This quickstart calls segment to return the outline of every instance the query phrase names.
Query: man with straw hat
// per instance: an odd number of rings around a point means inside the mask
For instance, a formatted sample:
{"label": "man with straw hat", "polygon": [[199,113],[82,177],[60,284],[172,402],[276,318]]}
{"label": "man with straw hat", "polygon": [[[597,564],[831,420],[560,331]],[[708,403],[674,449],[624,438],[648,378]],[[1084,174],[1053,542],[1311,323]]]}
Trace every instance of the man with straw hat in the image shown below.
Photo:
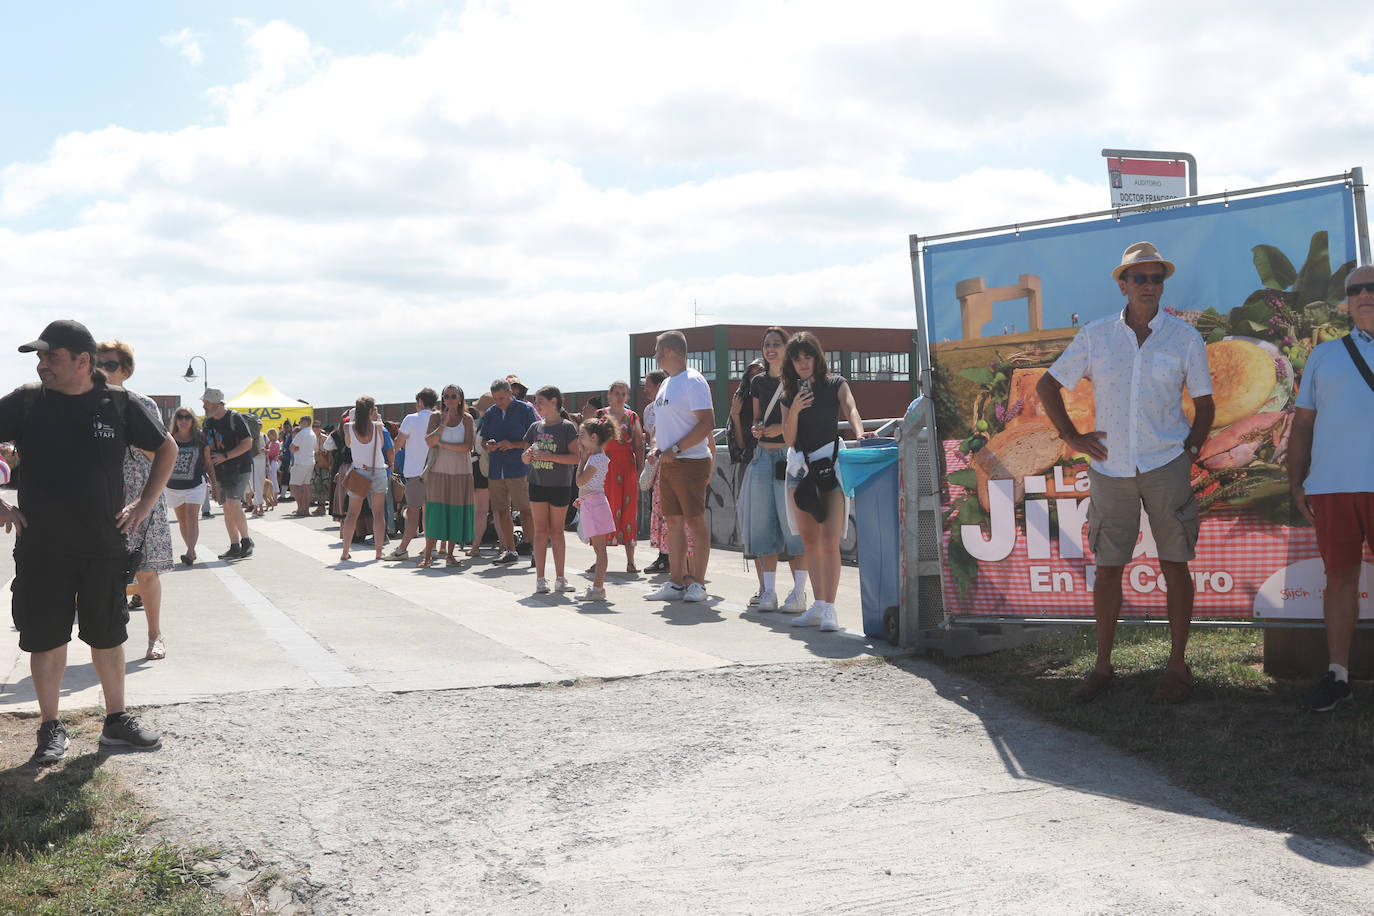
{"label": "man with straw hat", "polygon": [[[1196,328],[1160,309],[1164,283],[1176,268],[1149,241],[1129,245],[1111,276],[1127,301],[1124,310],[1085,325],[1036,386],[1037,393],[1069,452],[1090,457],[1089,543],[1095,559],[1094,610],[1097,626],[1098,654],[1094,671],[1070,693],[1081,702],[1091,700],[1112,684],[1111,650],[1122,601],[1122,577],[1137,545],[1142,505],[1148,517],[1166,587],[1172,652],[1154,698],[1171,704],[1184,701],[1192,688],[1192,677],[1184,657],[1192,616],[1194,587],[1189,570],[1199,530],[1198,506],[1191,487],[1191,466],[1208,435],[1214,415],[1211,380],[1205,345]],[[1060,388],[1073,388],[1083,378],[1092,379],[1097,431],[1078,431],[1066,411]],[[1196,412],[1190,425],[1181,407],[1185,386]]]}

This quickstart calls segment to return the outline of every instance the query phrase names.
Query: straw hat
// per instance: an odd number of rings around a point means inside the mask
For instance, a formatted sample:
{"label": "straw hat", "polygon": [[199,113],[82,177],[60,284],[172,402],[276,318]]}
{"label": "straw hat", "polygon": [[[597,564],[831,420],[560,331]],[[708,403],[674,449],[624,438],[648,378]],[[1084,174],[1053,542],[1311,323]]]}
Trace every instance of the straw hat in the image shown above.
{"label": "straw hat", "polygon": [[1163,257],[1152,243],[1141,241],[1133,244],[1126,248],[1123,254],[1121,264],[1112,271],[1113,279],[1120,281],[1122,275],[1127,269],[1141,264],[1154,263],[1162,264],[1164,268],[1164,275],[1166,279],[1174,273],[1175,265]]}
{"label": "straw hat", "polygon": [[474,410],[478,413],[484,413],[487,409],[495,404],[495,400],[492,394],[488,392],[482,394],[475,403]]}

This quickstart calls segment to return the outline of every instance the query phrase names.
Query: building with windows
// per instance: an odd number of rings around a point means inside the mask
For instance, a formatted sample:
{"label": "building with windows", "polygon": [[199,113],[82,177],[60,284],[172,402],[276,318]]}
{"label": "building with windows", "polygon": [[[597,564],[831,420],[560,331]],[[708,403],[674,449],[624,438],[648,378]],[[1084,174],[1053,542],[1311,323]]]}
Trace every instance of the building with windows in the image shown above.
{"label": "building with windows", "polygon": [[[786,327],[789,333],[807,329],[817,336],[826,349],[830,372],[847,378],[861,414],[866,419],[901,417],[917,392],[918,379],[914,329],[902,328]],[[761,343],[767,325],[713,325],[681,329],[687,339],[688,365],[700,372],[712,386],[717,426],[727,425],[730,400],[748,363],[762,356]],[[642,383],[647,373],[658,367],[653,353],[660,330],[630,335],[632,402],[637,410],[643,407]]]}

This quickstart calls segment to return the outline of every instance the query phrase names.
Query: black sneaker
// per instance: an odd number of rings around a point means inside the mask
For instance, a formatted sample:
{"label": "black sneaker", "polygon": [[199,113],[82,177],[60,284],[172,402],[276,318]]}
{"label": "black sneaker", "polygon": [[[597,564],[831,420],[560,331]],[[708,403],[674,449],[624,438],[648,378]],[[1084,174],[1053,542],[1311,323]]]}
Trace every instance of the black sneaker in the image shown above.
{"label": "black sneaker", "polygon": [[254,544],[251,538],[244,537],[240,543],[241,551],[241,557],[246,558],[252,555],[254,548]]}
{"label": "black sneaker", "polygon": [[1308,694],[1303,703],[1303,707],[1313,712],[1328,712],[1334,709],[1339,702],[1352,699],[1352,692],[1348,681],[1337,681],[1334,672],[1328,671],[1312,692]]}
{"label": "black sneaker", "polygon": [[241,545],[238,541],[231,545],[227,551],[218,555],[220,560],[227,560],[240,559],[244,557]]}
{"label": "black sneaker", "polygon": [[110,746],[128,747],[140,750],[152,750],[161,746],[160,734],[144,727],[137,718],[124,711],[113,718],[107,717],[99,742],[101,745]]}
{"label": "black sneaker", "polygon": [[504,565],[513,563],[518,560],[518,554],[513,551],[505,551],[492,562],[495,564]]}
{"label": "black sneaker", "polygon": [[48,765],[56,763],[65,757],[68,747],[68,737],[64,727],[58,720],[41,723],[38,731],[37,748],[30,762],[37,765]]}

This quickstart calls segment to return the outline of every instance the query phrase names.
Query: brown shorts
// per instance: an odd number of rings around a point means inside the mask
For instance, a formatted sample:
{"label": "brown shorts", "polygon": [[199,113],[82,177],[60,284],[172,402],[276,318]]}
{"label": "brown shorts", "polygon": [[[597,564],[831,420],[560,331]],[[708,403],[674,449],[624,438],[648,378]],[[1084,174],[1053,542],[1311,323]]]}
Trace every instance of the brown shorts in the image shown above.
{"label": "brown shorts", "polygon": [[512,508],[523,513],[528,513],[530,509],[528,490],[528,476],[508,478],[489,478],[488,483],[490,498],[490,505],[493,513],[509,513]]}
{"label": "brown shorts", "polygon": [[688,459],[678,458],[672,461],[659,463],[659,476],[661,483],[660,497],[662,514],[668,516],[698,517],[704,515],[712,462],[711,458]]}
{"label": "brown shorts", "polygon": [[1145,508],[1160,560],[1185,563],[1194,559],[1199,527],[1199,508],[1192,489],[1190,456],[1185,452],[1162,467],[1130,477],[1109,477],[1089,468],[1090,500],[1088,515],[1089,543],[1098,565],[1108,567],[1126,566],[1131,562],[1139,536],[1141,507]]}
{"label": "brown shorts", "polygon": [[1359,564],[1362,557],[1363,544],[1368,544],[1374,552],[1374,492],[1309,494],[1308,498],[1316,520],[1315,532],[1326,574],[1337,573]]}
{"label": "brown shorts", "polygon": [[422,508],[426,501],[426,492],[425,481],[423,476],[405,477],[405,500],[407,508]]}

